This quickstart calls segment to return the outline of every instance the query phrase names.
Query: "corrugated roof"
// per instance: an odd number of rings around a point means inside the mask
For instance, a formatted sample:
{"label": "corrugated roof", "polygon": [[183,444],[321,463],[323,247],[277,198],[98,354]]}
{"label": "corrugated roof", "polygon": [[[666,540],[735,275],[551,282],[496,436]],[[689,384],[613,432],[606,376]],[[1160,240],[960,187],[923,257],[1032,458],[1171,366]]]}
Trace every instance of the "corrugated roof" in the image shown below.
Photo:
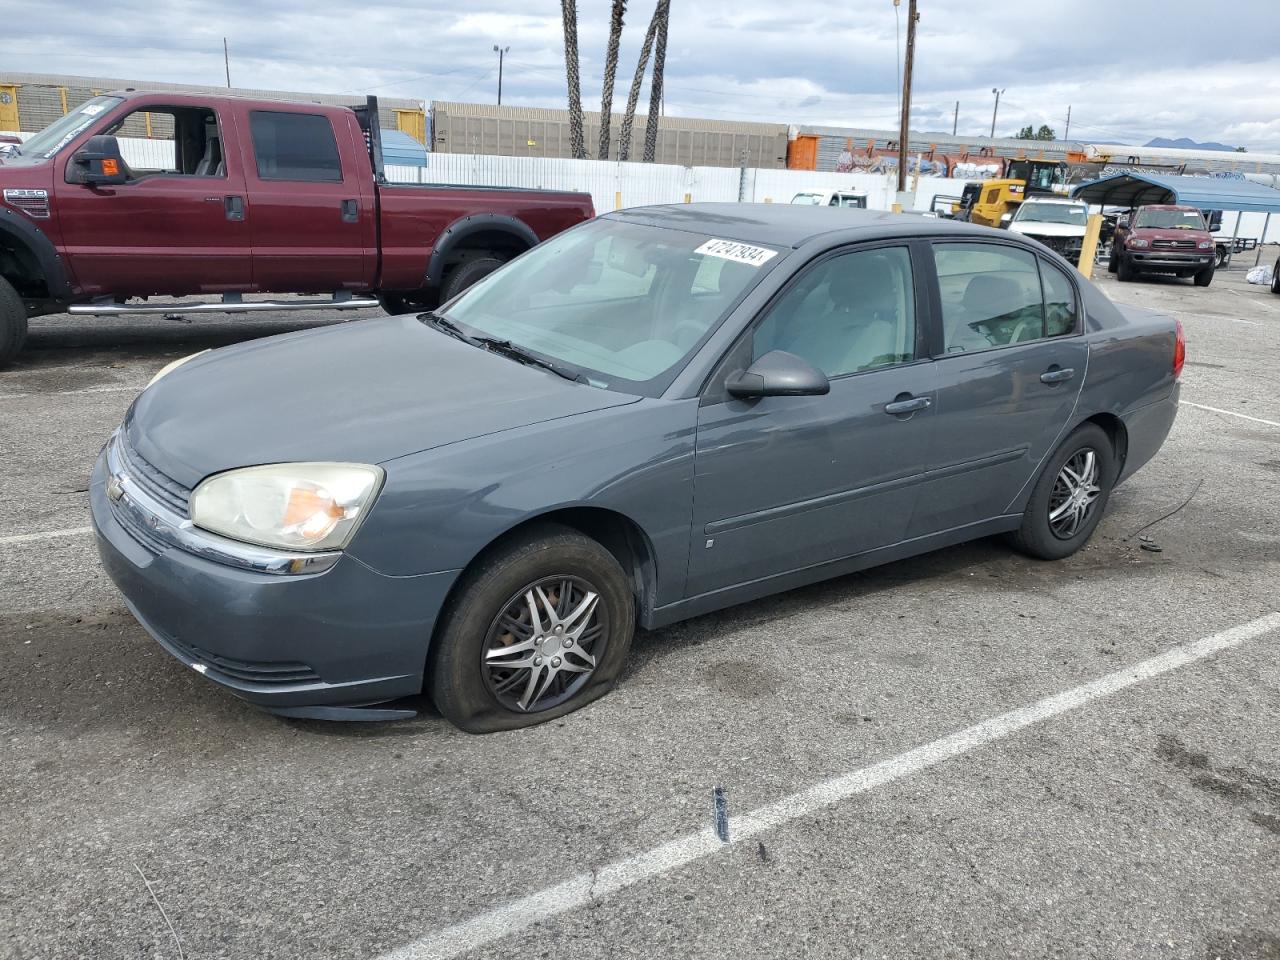
{"label": "corrugated roof", "polygon": [[1073,190],[1071,196],[1094,204],[1127,207],[1148,204],[1173,203],[1194,206],[1201,209],[1249,212],[1280,213],[1280,191],[1250,180],[1137,173],[1121,173],[1082,184]]}

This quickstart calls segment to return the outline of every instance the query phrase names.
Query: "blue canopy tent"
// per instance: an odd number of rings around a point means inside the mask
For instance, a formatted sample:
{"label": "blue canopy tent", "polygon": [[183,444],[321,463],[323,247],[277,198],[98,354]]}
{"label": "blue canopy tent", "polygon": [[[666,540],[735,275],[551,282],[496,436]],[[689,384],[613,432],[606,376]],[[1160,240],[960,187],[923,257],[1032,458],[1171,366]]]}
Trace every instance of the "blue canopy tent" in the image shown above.
{"label": "blue canopy tent", "polygon": [[[1263,237],[1264,241],[1271,213],[1280,213],[1280,191],[1262,184],[1242,179],[1157,174],[1141,172],[1122,172],[1081,184],[1072,190],[1071,197],[1099,206],[1134,207],[1149,204],[1176,204],[1192,206],[1205,210],[1266,213]],[[1240,219],[1237,215],[1233,244],[1238,235]]]}

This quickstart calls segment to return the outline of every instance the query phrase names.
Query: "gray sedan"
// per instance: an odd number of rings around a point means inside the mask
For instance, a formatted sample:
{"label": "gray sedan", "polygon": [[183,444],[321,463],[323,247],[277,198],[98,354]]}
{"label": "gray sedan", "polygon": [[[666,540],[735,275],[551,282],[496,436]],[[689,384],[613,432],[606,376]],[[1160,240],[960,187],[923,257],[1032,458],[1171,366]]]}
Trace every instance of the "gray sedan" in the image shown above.
{"label": "gray sedan", "polygon": [[622,210],[564,233],[525,254],[434,313],[366,321],[258,341],[201,355],[165,372],[139,396],[95,467],[90,492],[103,563],[139,620],[172,655],[240,697],[283,715],[371,720],[406,715],[382,703],[426,690],[447,719],[472,732],[514,728],[561,716],[603,695],[619,678],[634,632],[959,542],[1001,533],[1026,555],[1049,561],[1075,553],[1094,532],[1113,488],[1156,454],[1175,418],[1184,347],[1180,328],[1167,316],[1117,307],[1057,255],[1025,237],[969,225],[853,210],[777,205],[698,204]]}

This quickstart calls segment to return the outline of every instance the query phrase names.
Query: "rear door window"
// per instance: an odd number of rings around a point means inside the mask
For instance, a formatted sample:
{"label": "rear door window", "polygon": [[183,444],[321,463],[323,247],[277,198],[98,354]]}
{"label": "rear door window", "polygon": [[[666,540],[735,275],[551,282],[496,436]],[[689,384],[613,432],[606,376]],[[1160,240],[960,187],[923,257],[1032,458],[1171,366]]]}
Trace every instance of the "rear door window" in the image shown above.
{"label": "rear door window", "polygon": [[268,111],[250,111],[250,125],[258,176],[263,180],[314,182],[341,182],[343,178],[336,139],[329,117],[303,113]]}
{"label": "rear door window", "polygon": [[1042,259],[1040,263],[1043,283],[1045,307],[1045,336],[1050,337],[1060,336],[1075,333],[1078,315],[1074,285],[1062,270]]}
{"label": "rear door window", "polygon": [[982,243],[937,243],[934,248],[942,307],[945,353],[976,352],[1039,339],[1045,336],[1044,303],[1036,257],[1029,251],[1002,245]]}

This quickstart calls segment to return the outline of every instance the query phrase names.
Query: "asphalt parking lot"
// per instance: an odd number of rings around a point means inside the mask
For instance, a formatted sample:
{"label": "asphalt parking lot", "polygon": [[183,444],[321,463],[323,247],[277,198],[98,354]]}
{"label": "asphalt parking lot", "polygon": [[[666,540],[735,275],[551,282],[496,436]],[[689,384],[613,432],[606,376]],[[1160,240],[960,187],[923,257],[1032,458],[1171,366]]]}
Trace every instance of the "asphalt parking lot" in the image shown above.
{"label": "asphalt parking lot", "polygon": [[[135,394],[164,362],[197,350],[332,320],[308,315],[180,322],[170,320],[35,320],[28,351],[0,376],[0,953],[4,958],[286,958],[943,957],[1280,958],[1280,548],[1280,297],[1245,283],[1242,264],[1203,289],[1172,279],[1121,285],[1098,271],[1108,295],[1177,314],[1188,335],[1181,412],[1162,454],[1118,490],[1092,544],[1067,562],[1037,563],[984,540],[640,635],[619,689],[580,713],[527,731],[480,737],[461,734],[429,711],[398,724],[343,725],[275,719],[224,694],[164,653],[135,623],[97,564],[84,493],[91,461]],[[722,791],[728,842],[717,835],[712,791]]]}

